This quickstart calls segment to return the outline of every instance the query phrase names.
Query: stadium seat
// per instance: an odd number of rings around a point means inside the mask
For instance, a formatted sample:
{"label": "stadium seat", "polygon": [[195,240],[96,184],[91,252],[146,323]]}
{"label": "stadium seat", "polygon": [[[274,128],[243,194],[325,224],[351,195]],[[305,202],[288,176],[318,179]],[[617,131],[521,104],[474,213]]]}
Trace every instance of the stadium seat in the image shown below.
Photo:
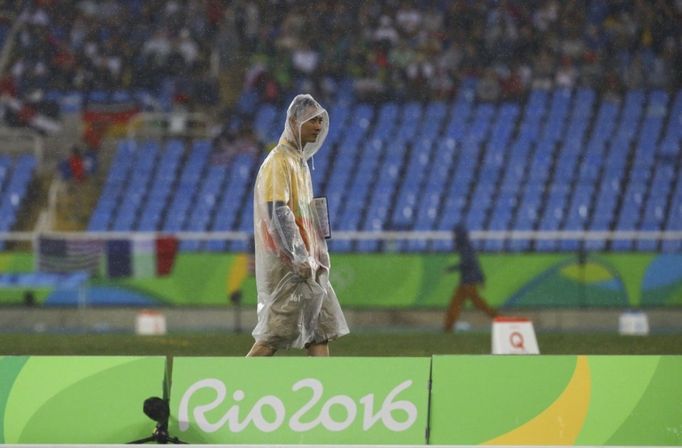
{"label": "stadium seat", "polygon": [[[34,178],[37,162],[35,158],[32,154],[23,154],[15,157],[10,157],[6,155],[0,155],[0,232],[7,232],[11,230],[17,221],[19,210],[24,204],[29,185]],[[5,245],[5,241],[0,241],[0,249],[4,249]]]}
{"label": "stadium seat", "polygon": [[[449,231],[461,221],[474,230],[508,231],[521,230],[556,231],[670,230],[680,228],[680,211],[672,205],[680,201],[679,163],[681,126],[673,125],[682,119],[682,94],[659,91],[627,90],[621,103],[599,95],[590,88],[533,89],[522,102],[479,103],[470,88],[462,88],[453,100],[357,102],[352,91],[340,91],[327,107],[333,117],[325,148],[310,161],[314,191],[328,197],[330,217],[334,231],[433,230]],[[154,150],[152,142],[122,140],[90,222],[89,229],[132,228],[141,230],[252,231],[252,181],[259,162],[258,157],[240,155],[218,167],[212,164],[209,141],[191,143],[186,149],[183,142],[171,140]],[[482,239],[481,248],[488,251],[667,250],[677,247],[675,242],[582,240],[578,238],[542,240]],[[378,240],[332,240],[331,245],[339,251],[451,251],[451,242],[406,240],[384,245]],[[255,132],[262,140],[273,141],[279,137],[285,112],[281,106],[253,102]],[[214,241],[209,244],[192,244],[182,246],[212,250],[246,250],[243,242]],[[8,183],[0,162],[0,189]],[[119,204],[122,196],[130,197],[126,206]]]}

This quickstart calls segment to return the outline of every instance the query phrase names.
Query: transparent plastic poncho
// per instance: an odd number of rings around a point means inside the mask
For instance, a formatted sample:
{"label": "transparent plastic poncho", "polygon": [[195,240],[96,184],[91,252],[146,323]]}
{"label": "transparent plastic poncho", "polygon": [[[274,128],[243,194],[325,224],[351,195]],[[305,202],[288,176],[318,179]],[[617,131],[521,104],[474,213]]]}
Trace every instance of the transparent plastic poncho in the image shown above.
{"label": "transparent plastic poncho", "polygon": [[[277,349],[306,347],[310,344],[335,339],[348,333],[348,328],[338,300],[329,280],[331,265],[326,241],[320,227],[320,217],[314,208],[311,177],[307,162],[321,147],[329,131],[329,115],[310,95],[297,95],[288,108],[285,127],[277,146],[272,150],[259,169],[254,188],[254,237],[258,307],[258,322],[252,333],[256,341]],[[314,142],[301,143],[301,129],[304,123],[316,117],[321,117],[319,132]]]}

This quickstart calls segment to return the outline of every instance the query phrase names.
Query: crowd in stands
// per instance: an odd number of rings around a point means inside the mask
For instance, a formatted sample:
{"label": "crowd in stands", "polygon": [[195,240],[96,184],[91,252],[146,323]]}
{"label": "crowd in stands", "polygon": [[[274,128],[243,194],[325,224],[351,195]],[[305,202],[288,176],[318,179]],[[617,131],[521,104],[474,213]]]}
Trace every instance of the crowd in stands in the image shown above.
{"label": "crowd in stands", "polygon": [[33,0],[18,16],[24,24],[15,43],[15,58],[11,65],[10,72],[24,91],[40,88],[63,90],[108,90],[142,88],[152,88],[166,77],[192,76],[207,71],[208,52],[216,26],[215,16],[204,10],[204,1],[183,2],[168,0],[93,1],[87,0],[72,2],[52,0]]}
{"label": "crowd in stands", "polygon": [[[682,0],[313,0],[25,0],[20,2],[0,0],[0,41],[12,46],[0,76],[0,122],[14,126],[31,126],[45,133],[59,132],[60,94],[80,93],[88,102],[96,97],[103,103],[121,93],[138,100],[137,92],[171,99],[152,103],[166,112],[176,107],[191,110],[216,105],[212,161],[226,164],[241,153],[256,154],[265,146],[251,122],[258,102],[287,105],[295,92],[310,92],[327,106],[342,95],[353,95],[362,101],[445,100],[453,98],[465,84],[480,102],[522,101],[531,89],[590,87],[603,97],[623,98],[625,91],[636,89],[678,91],[682,86]],[[97,170],[97,152],[107,128],[105,120],[93,121],[69,156],[59,165],[60,173],[72,186],[85,182]],[[236,105],[221,101],[226,74],[236,77],[241,89]]]}
{"label": "crowd in stands", "polygon": [[63,180],[76,184],[84,183],[90,176],[96,172],[97,166],[97,151],[90,149],[86,149],[85,152],[77,145],[72,146],[68,158],[61,160],[58,167]]}
{"label": "crowd in stands", "polygon": [[[607,95],[619,96],[627,89],[647,88],[673,90],[682,87],[682,0],[586,0],[563,2],[556,0],[383,0],[370,2],[326,0],[307,1],[277,0],[31,0],[0,3],[0,16],[21,21],[11,55],[0,80],[0,115],[7,126],[28,126],[45,133],[59,131],[57,103],[46,96],[47,92],[147,91],[155,95],[170,94],[173,104],[192,109],[218,102],[218,77],[229,70],[243,76],[243,98],[250,99],[251,107],[235,116],[233,107],[226,106],[214,142],[214,160],[227,161],[239,152],[257,152],[263,145],[251,129],[249,113],[257,101],[285,104],[296,91],[309,91],[326,103],[342,92],[351,92],[363,100],[450,99],[464,82],[476,79],[475,92],[480,101],[521,100],[531,88],[586,86]],[[59,166],[63,177],[77,182],[85,176],[75,152]],[[88,161],[99,144],[93,142],[92,125],[82,140]]]}
{"label": "crowd in stands", "polygon": [[351,78],[357,93],[368,98],[450,98],[464,80],[471,77],[480,79],[477,92],[481,100],[488,101],[519,97],[533,87],[566,86],[586,86],[617,95],[625,89],[648,88],[672,89],[681,86],[682,2],[661,0],[643,1],[487,1],[396,1],[348,2],[325,1],[293,3],[287,8],[271,8],[259,3],[257,27],[259,39],[255,39],[249,81],[269,99],[299,80],[310,90],[324,91],[333,90],[338,79]]}
{"label": "crowd in stands", "polygon": [[30,0],[15,14],[24,23],[15,40],[13,55],[6,70],[14,89],[22,99],[45,90],[69,91],[159,89],[169,79],[173,84],[174,100],[195,106],[216,101],[220,72],[244,69],[244,91],[256,91],[260,100],[285,103],[292,90],[307,90],[325,99],[348,87],[363,99],[449,99],[466,79],[479,79],[476,90],[479,99],[489,101],[520,98],[532,87],[587,86],[606,94],[619,95],[623,90],[640,88],[677,89],[682,85],[682,2],[678,0],[487,0],[385,0],[364,2],[329,0],[303,1],[281,0]]}

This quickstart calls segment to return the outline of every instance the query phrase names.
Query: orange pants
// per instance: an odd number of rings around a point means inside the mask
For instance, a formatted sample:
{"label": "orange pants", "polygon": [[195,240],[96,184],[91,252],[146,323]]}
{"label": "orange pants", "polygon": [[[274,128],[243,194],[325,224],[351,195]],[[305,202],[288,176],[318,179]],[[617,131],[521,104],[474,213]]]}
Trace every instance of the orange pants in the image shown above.
{"label": "orange pants", "polygon": [[476,284],[460,284],[453,295],[446,313],[444,324],[444,331],[448,332],[452,331],[453,326],[459,317],[464,302],[469,298],[473,302],[474,306],[485,313],[493,319],[498,313],[486,303],[485,299],[480,296],[478,292],[478,288]]}

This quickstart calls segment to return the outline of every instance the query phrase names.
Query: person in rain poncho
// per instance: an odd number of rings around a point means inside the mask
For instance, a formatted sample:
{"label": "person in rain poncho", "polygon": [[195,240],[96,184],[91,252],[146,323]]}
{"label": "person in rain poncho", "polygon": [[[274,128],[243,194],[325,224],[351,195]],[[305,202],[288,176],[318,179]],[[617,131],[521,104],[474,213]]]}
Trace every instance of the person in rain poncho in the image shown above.
{"label": "person in rain poncho", "polygon": [[260,167],[254,187],[254,234],[257,290],[258,294],[258,322],[253,331],[255,342],[247,356],[272,356],[278,349],[305,348],[310,356],[329,356],[328,342],[349,333],[344,316],[335,293],[329,281],[330,259],[322,227],[324,220],[314,205],[311,177],[307,162],[321,147],[327,135],[329,127],[329,114],[309,95],[297,95],[288,108],[285,127],[278,144],[271,152]]}

